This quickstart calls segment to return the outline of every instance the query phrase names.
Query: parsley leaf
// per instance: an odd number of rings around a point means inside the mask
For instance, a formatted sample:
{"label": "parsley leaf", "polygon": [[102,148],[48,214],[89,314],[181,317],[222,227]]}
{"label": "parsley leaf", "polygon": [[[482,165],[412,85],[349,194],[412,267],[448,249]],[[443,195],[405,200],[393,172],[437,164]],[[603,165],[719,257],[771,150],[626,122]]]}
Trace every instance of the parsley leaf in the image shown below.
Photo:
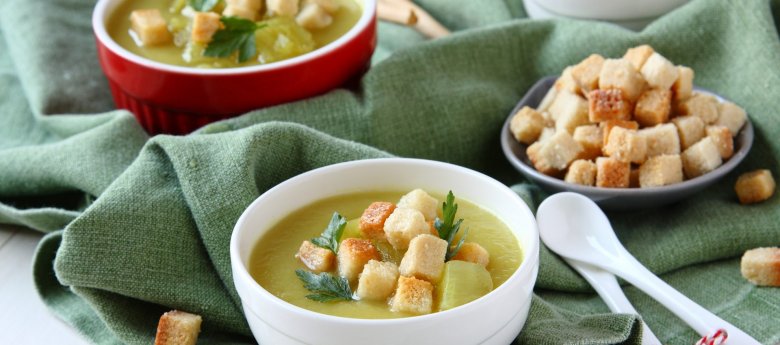
{"label": "parsley leaf", "polygon": [[311,242],[316,245],[323,248],[329,249],[337,254],[340,240],[347,223],[346,218],[342,216],[337,212],[334,212],[329,224],[319,237],[311,239]]}
{"label": "parsley leaf", "polygon": [[213,57],[228,57],[236,51],[238,51],[238,61],[241,62],[247,61],[255,55],[256,49],[254,35],[255,31],[266,26],[265,24],[259,24],[249,20],[237,17],[223,16],[220,19],[224,27],[216,32],[213,36],[211,41],[206,48],[203,55]]}
{"label": "parsley leaf", "polygon": [[445,261],[449,261],[459,250],[464,242],[469,230],[465,230],[463,235],[456,245],[453,248],[452,243],[453,239],[460,229],[463,219],[460,219],[455,223],[455,214],[457,213],[458,205],[454,201],[454,194],[450,190],[443,205],[442,210],[443,220],[437,217],[434,222],[434,226],[438,233],[440,238],[448,242],[447,251],[445,258]]}
{"label": "parsley leaf", "polygon": [[349,283],[346,278],[341,277],[337,277],[329,273],[325,272],[317,274],[298,268],[295,272],[299,279],[304,283],[304,287],[313,293],[305,296],[309,299],[320,302],[329,302],[341,300],[353,301],[352,292]]}
{"label": "parsley leaf", "polygon": [[188,0],[188,3],[191,7],[197,11],[201,12],[205,12],[209,11],[215,7],[219,2],[221,0]]}

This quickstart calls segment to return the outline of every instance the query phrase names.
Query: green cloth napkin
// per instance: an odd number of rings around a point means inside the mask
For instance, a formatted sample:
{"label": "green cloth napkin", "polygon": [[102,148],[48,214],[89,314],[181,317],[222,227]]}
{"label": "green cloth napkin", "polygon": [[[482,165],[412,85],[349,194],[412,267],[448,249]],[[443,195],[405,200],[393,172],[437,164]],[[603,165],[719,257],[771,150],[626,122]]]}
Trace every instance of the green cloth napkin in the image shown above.
{"label": "green cloth napkin", "polygon": [[[621,241],[641,261],[678,290],[766,344],[780,342],[780,289],[752,286],[739,274],[739,256],[749,248],[780,245],[780,197],[752,206],[739,205],[732,189],[738,173],[764,167],[779,175],[780,143],[772,138],[779,132],[780,48],[775,22],[780,16],[780,1],[697,0],[663,17],[639,33],[600,23],[580,21],[533,21],[525,19],[521,1],[423,0],[418,2],[457,33],[428,43],[410,29],[382,22],[374,65],[355,90],[338,90],[316,98],[262,110],[206,127],[190,136],[147,136],[127,112],[115,110],[96,59],[89,19],[94,0],[6,0],[0,3],[0,223],[18,224],[49,233],[38,247],[33,273],[41,296],[50,309],[96,344],[151,344],[160,313],[174,308],[199,313],[204,319],[201,343],[244,344],[253,342],[231,280],[228,244],[233,225],[244,208],[260,194],[281,181],[311,169],[343,161],[394,155],[441,160],[480,170],[508,184],[534,208],[547,195],[526,181],[504,160],[497,138],[509,111],[534,82],[594,53],[617,58],[629,47],[647,42],[674,62],[695,68],[697,85],[714,90],[746,108],[757,131],[751,155],[734,172],[713,187],[683,202],[657,209],[608,214]],[[579,276],[543,246],[540,270],[529,318],[516,344],[640,344],[641,329],[637,316],[612,314]],[[626,285],[626,294],[664,344],[693,344],[699,337],[679,319],[635,288]]]}

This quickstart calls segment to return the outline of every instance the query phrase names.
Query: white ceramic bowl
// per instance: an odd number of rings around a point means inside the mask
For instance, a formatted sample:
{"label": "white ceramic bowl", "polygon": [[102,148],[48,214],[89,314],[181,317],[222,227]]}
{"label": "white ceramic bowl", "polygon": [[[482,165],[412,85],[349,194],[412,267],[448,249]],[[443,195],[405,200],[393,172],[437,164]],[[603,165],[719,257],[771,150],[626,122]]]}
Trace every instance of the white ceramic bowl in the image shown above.
{"label": "white ceramic bowl", "polygon": [[583,19],[608,21],[635,30],[639,30],[658,17],[683,5],[690,0],[524,0],[526,11],[531,18],[538,19],[565,17]]}
{"label": "white ceramic bowl", "polygon": [[[353,161],[319,168],[289,179],[264,193],[249,206],[238,220],[231,239],[231,263],[234,283],[242,302],[244,313],[256,339],[263,344],[373,345],[384,344],[508,344],[518,335],[527,318],[539,265],[538,253],[539,245],[538,231],[534,216],[525,203],[505,185],[485,175],[456,165],[426,160],[398,158]],[[259,238],[286,215],[314,201],[336,195],[375,190],[409,190],[419,188],[442,193],[452,190],[461,198],[472,202],[492,212],[508,225],[520,242],[524,259],[518,269],[507,281],[490,293],[470,303],[449,310],[426,315],[397,319],[357,319],[332,316],[310,311],[288,303],[269,293],[250,276],[247,265],[251,252]]]}

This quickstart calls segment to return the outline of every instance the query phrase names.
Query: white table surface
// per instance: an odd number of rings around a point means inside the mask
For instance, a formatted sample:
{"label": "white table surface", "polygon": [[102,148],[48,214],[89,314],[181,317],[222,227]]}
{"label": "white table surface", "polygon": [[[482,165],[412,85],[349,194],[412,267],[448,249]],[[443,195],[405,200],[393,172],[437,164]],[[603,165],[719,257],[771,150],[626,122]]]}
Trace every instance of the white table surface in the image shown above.
{"label": "white table surface", "polygon": [[77,345],[88,344],[88,341],[46,308],[35,289],[32,276],[32,260],[37,244],[44,234],[28,229],[0,224],[0,344],[16,344],[20,345],[35,344],[48,344]]}

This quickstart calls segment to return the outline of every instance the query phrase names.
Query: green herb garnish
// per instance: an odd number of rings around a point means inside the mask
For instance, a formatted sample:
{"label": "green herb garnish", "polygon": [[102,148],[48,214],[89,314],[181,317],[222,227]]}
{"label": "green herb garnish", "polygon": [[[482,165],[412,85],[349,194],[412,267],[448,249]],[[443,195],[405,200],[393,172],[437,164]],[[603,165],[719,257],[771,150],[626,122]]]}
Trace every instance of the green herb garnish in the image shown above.
{"label": "green herb garnish", "polygon": [[337,212],[334,212],[329,224],[319,237],[311,239],[312,243],[320,247],[328,249],[337,254],[340,240],[347,223],[346,218],[342,216]]}
{"label": "green herb garnish", "polygon": [[205,12],[209,11],[215,7],[219,2],[221,0],[188,0],[188,5],[197,11],[201,12]]}
{"label": "green herb garnish", "polygon": [[454,201],[454,195],[450,190],[443,205],[442,210],[443,220],[437,217],[434,222],[434,226],[438,233],[440,238],[445,240],[448,243],[445,261],[449,261],[459,250],[464,242],[469,230],[466,229],[457,244],[453,248],[452,243],[464,219],[460,219],[456,222],[454,221],[458,206]]}
{"label": "green herb garnish", "polygon": [[254,35],[255,31],[266,26],[266,24],[261,24],[242,18],[228,16],[224,16],[219,19],[225,27],[214,33],[211,41],[206,48],[203,54],[210,57],[228,57],[236,51],[238,51],[238,61],[243,62],[248,60],[256,54],[256,49]]}
{"label": "green herb garnish", "polygon": [[341,277],[337,277],[329,273],[325,272],[317,274],[298,268],[295,272],[299,279],[304,283],[304,287],[313,293],[305,296],[309,299],[320,302],[329,302],[341,300],[353,301],[352,292],[349,283],[346,278]]}

